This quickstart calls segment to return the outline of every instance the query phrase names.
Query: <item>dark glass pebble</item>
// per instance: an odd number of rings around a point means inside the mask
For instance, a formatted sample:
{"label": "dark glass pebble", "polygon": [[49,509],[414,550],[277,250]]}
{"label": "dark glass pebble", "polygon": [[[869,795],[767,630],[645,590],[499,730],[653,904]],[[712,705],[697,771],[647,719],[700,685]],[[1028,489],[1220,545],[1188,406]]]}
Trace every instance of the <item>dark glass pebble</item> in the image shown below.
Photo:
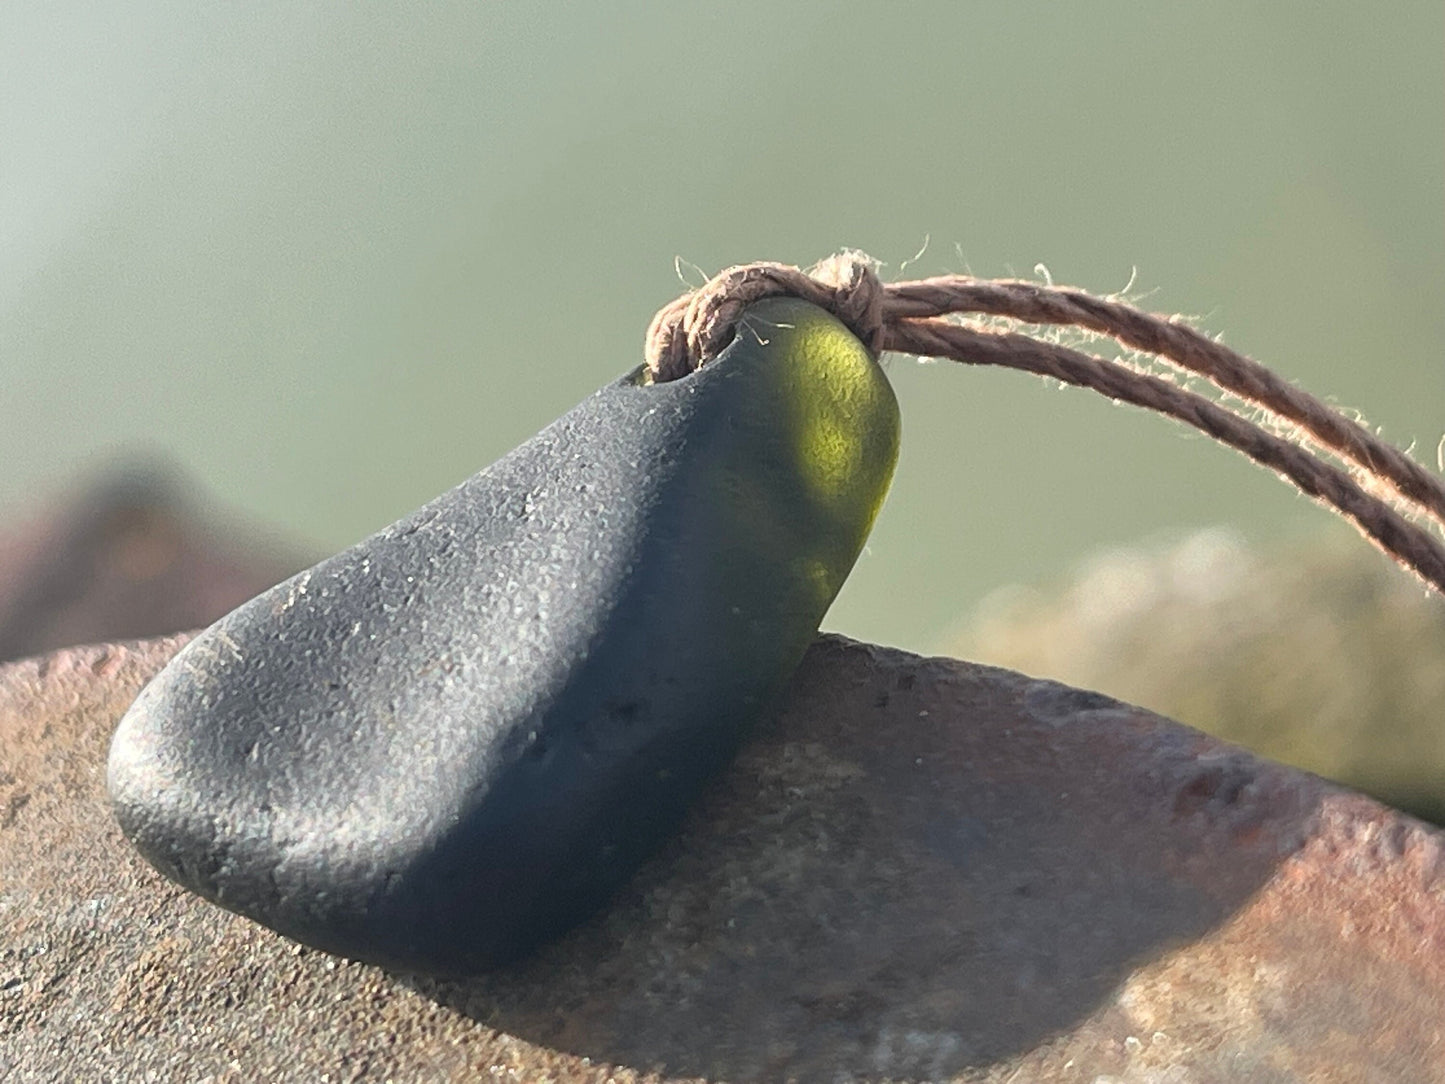
{"label": "dark glass pebble", "polygon": [[123,831],[160,871],[203,896],[311,946],[400,969],[459,974],[509,961],[592,914],[678,823],[702,784],[726,762],[748,727],[776,701],[859,551],[890,480],[898,443],[898,406],[879,367],[836,319],[796,299],[773,299],[751,306],[735,343],[717,361],[680,381],[649,386],[638,371],[598,392],[500,461],[391,527],[248,602],[198,637],[144,690],[118,727],[109,759],[109,790]]}

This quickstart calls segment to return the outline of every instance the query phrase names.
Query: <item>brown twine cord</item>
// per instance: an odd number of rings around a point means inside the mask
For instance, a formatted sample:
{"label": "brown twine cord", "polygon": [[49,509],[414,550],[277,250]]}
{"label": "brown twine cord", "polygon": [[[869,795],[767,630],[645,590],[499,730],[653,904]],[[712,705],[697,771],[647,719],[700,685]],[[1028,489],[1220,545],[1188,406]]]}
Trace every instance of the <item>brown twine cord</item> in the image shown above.
{"label": "brown twine cord", "polygon": [[897,296],[914,303],[910,315],[935,316],[951,313],[979,312],[1008,317],[1026,323],[1072,325],[1109,336],[1130,347],[1157,356],[1184,371],[1202,376],[1215,386],[1299,426],[1317,445],[1362,468],[1369,479],[1384,479],[1396,493],[1422,508],[1436,521],[1445,525],[1445,483],[1399,450],[1304,391],[1292,386],[1267,368],[1209,338],[1175,318],[1163,318],[1077,290],[1044,287],[1029,282],[964,280],[946,277],[897,284]]}
{"label": "brown twine cord", "polygon": [[[646,362],[657,382],[680,378],[718,355],[732,340],[744,308],[763,297],[791,294],[835,313],[876,356],[889,351],[1018,369],[1049,377],[1178,418],[1280,474],[1306,494],[1337,509],[1371,541],[1445,595],[1445,549],[1434,535],[1407,519],[1364,486],[1389,488],[1441,524],[1445,524],[1445,483],[1396,448],[1260,365],[1179,322],[1079,291],[1013,281],[950,276],[884,285],[864,258],[846,252],[824,261],[807,273],[785,264],[759,263],[733,267],[658,311],[647,333]],[[1023,323],[1079,326],[1148,353],[1298,427],[1298,442],[1283,438],[1203,396],[1123,364],[1017,333],[982,330],[947,319],[967,312],[1003,316]],[[1308,442],[1356,466],[1361,482],[1310,452]]]}

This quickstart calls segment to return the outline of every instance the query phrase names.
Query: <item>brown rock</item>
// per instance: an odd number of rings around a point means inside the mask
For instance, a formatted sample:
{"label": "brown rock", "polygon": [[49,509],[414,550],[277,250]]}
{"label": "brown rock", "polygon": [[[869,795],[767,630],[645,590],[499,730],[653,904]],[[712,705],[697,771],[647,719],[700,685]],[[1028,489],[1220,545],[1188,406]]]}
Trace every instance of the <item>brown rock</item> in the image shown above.
{"label": "brown rock", "polygon": [[13,659],[79,643],[150,637],[205,625],[304,566],[306,562],[254,528],[225,524],[206,512],[178,475],[162,467],[132,466],[103,475],[62,506],[0,536],[0,660]]}
{"label": "brown rock", "polygon": [[765,729],[697,810],[688,827],[608,912],[523,966],[462,984],[419,981],[306,951],[167,885],[129,850],[106,812],[102,775],[108,734],[133,695],[182,640],[74,650],[0,669],[0,1075],[8,1079],[358,1080],[727,1078],[732,1080],[1227,1081],[1445,1081],[1440,1004],[1445,991],[1445,853],[1439,833],[1363,798],[1106,698],[1003,671],[824,638],[810,651],[782,718]]}

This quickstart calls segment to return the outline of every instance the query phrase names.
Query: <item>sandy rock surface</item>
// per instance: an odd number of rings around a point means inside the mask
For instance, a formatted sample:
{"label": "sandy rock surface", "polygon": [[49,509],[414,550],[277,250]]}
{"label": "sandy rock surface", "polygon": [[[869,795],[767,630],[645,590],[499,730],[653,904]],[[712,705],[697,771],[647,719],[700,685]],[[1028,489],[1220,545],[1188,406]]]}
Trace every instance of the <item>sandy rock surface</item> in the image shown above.
{"label": "sandy rock surface", "polygon": [[766,727],[696,810],[688,826],[604,914],[522,966],[466,982],[436,983],[350,963],[302,948],[171,887],[132,853],[109,816],[102,783],[107,738],[132,697],[184,640],[68,650],[0,667],[0,1078],[8,1080],[908,1080],[1213,1082],[1445,1080],[1445,850],[1439,833],[1363,798],[1094,693],[951,660],[927,659],[825,636],[810,652],[780,719]]}

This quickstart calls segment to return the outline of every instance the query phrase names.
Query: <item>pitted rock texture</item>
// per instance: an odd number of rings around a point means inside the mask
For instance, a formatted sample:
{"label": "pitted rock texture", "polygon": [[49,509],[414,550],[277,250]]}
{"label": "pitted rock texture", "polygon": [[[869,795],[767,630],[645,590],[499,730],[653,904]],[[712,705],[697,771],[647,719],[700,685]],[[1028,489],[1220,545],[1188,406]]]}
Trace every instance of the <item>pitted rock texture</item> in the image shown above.
{"label": "pitted rock texture", "polygon": [[196,1080],[875,1080],[1243,1082],[1445,1080],[1445,853],[1439,833],[1365,799],[1110,699],[1004,671],[824,638],[810,650],[781,717],[759,733],[665,849],[604,913],[525,963],[471,982],[428,982],[310,952],[167,884],[130,850],[111,819],[102,788],[106,746],[117,718],[184,639],[66,651],[0,668],[0,1077],[11,1080],[176,1079]]}

